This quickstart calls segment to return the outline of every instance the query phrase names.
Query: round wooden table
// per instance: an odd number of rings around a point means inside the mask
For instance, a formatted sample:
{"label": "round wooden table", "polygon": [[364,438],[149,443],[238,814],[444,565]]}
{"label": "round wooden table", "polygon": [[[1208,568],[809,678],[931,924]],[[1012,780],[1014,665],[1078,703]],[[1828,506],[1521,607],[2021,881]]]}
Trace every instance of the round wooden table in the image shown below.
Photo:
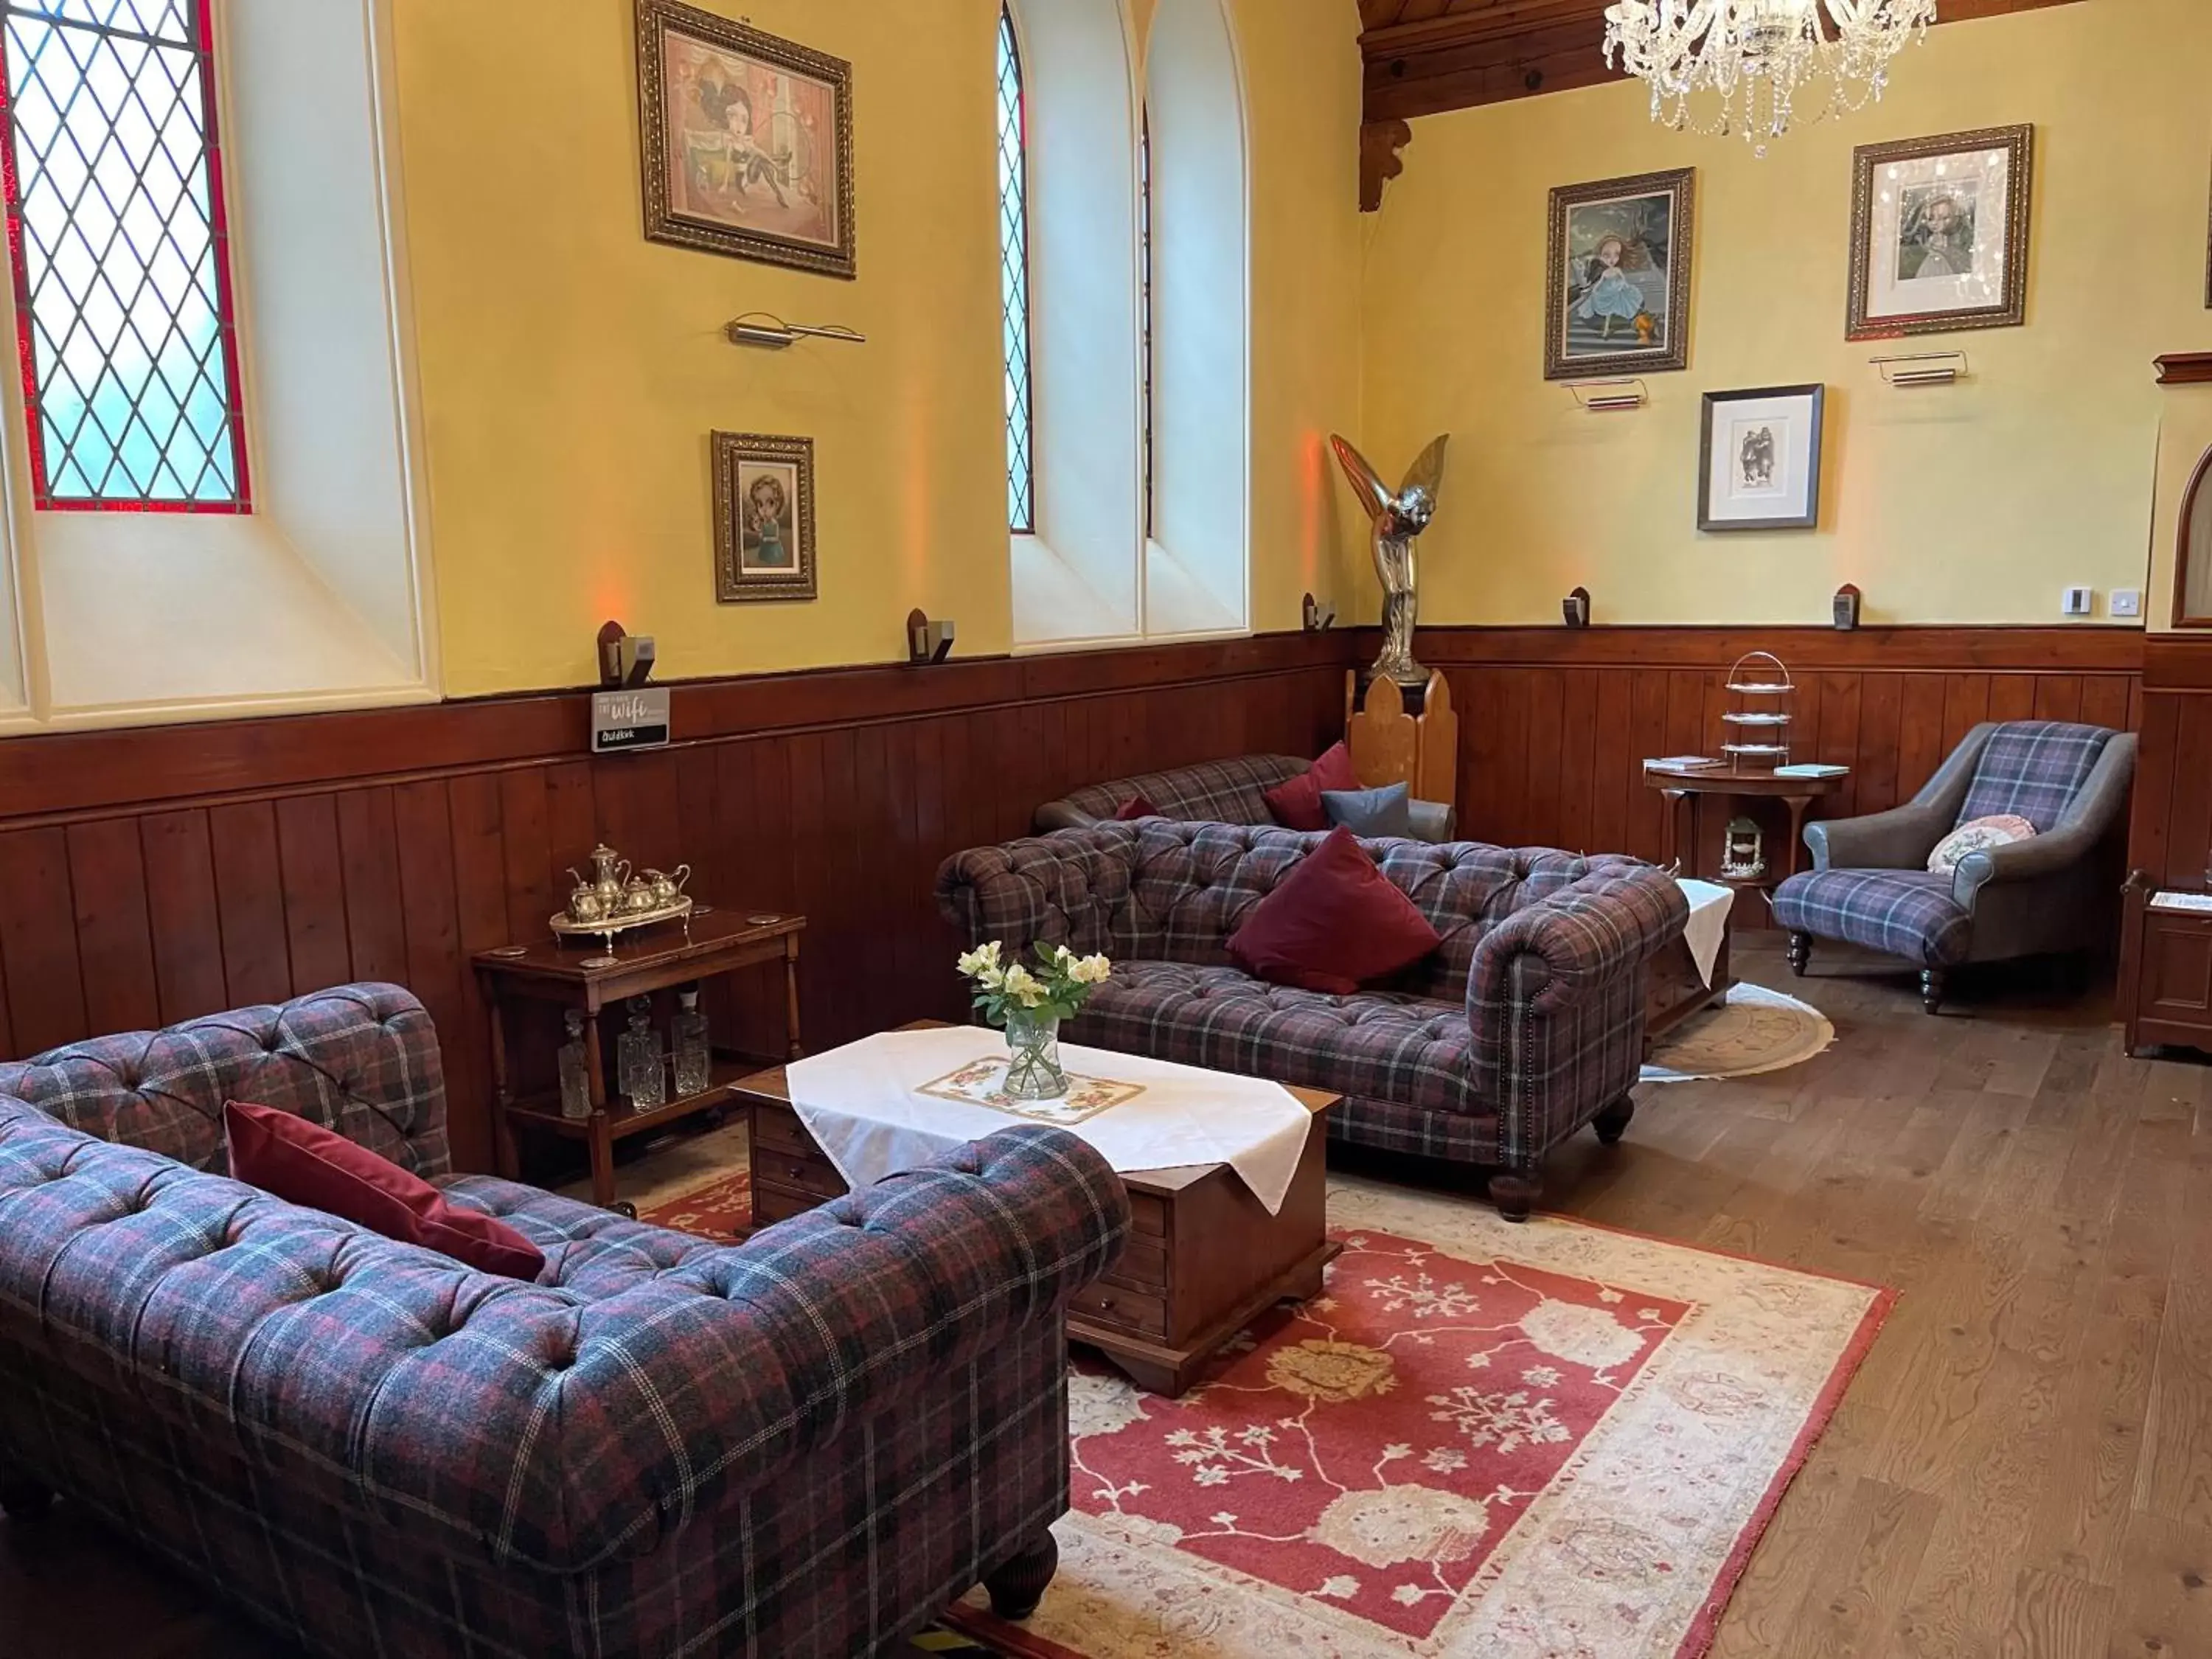
{"label": "round wooden table", "polygon": [[[1694,769],[1646,768],[1646,786],[1657,788],[1666,804],[1662,815],[1662,861],[1686,874],[1765,893],[1797,870],[1803,824],[1813,803],[1837,791],[1849,778],[1849,769],[1815,776],[1778,775],[1772,769],[1715,767]],[[1730,818],[1741,815],[1736,802],[1773,799],[1782,802],[1788,813],[1787,848],[1779,856],[1768,848],[1767,870],[1757,878],[1733,878],[1711,873],[1698,869],[1697,850],[1705,846],[1704,802],[1710,799],[1723,804]],[[1690,821],[1688,839],[1693,854],[1686,866],[1681,860],[1681,819],[1686,801]],[[1730,920],[1763,927],[1765,918],[1753,919],[1738,914]]]}

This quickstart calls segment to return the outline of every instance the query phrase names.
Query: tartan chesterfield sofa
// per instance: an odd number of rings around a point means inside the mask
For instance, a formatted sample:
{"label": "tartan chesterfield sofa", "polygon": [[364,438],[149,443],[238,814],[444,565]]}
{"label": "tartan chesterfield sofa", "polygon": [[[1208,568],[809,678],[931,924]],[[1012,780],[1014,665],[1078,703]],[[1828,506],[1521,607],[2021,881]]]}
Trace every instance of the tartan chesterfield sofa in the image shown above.
{"label": "tartan chesterfield sofa", "polygon": [[[1031,826],[1038,834],[1113,820],[1123,804],[1139,795],[1158,808],[1161,816],[1181,820],[1267,826],[1277,823],[1265,799],[1267,792],[1306,772],[1313,763],[1296,757],[1249,754],[1081,787],[1036,809]],[[1429,842],[1449,841],[1455,826],[1455,810],[1449,803],[1411,799],[1407,805],[1414,837]]]}
{"label": "tartan chesterfield sofa", "polygon": [[1588,1123],[1610,1145],[1626,1129],[1642,1060],[1645,962],[1682,933],[1688,907],[1674,878],[1632,858],[1394,839],[1361,843],[1442,936],[1442,947],[1391,986],[1341,996],[1262,982],[1233,966],[1225,945],[1248,914],[1325,836],[1272,828],[1153,818],[1093,824],[960,853],[942,865],[936,883],[940,909],[972,945],[994,939],[1025,957],[1040,944],[1110,955],[1115,971],[1066,1030],[1070,1041],[1336,1092],[1345,1099],[1328,1117],[1332,1139],[1489,1167],[1489,1194],[1507,1219],[1525,1219],[1541,1191],[1541,1163],[1550,1149]]}
{"label": "tartan chesterfield sofa", "polygon": [[[1026,1613],[1051,1575],[1050,1524],[1067,1505],[1064,1298],[1104,1267],[1127,1226],[1127,1194],[1094,1152],[1062,1133],[1017,1127],[726,1249],[505,1181],[449,1175],[439,1048],[427,1013],[399,987],[368,984],[62,1049],[0,1069],[0,1498],[11,1518],[33,1517],[57,1491],[156,1551],[309,1652],[392,1659],[673,1659],[676,1655],[847,1659],[890,1650],[981,1579],[1003,1612]],[[452,1200],[501,1216],[546,1254],[538,1283],[493,1277],[227,1179],[220,1109],[228,1097],[295,1110],[438,1182]]]}

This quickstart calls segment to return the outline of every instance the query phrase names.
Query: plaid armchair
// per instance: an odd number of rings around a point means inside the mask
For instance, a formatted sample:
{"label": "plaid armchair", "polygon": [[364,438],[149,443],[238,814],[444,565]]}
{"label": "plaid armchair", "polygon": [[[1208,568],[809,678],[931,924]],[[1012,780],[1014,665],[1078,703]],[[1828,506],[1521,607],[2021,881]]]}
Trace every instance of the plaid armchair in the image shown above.
{"label": "plaid armchair", "polygon": [[[307,1650],[320,1655],[673,1656],[742,1653],[825,1659],[886,1652],[981,1578],[1010,1613],[1032,1607],[1051,1571],[1048,1531],[1067,1501],[1064,1301],[1114,1255],[1128,1218],[1125,1189],[1090,1148],[1061,1133],[1017,1127],[725,1249],[499,1179],[448,1175],[437,1042],[420,1004],[397,986],[362,985],[139,1035],[101,1039],[0,1068],[0,1504],[29,1516],[57,1491],[165,1556]],[[526,1234],[548,1256],[536,1285],[492,1277],[208,1172],[224,1161],[219,1109],[227,1097],[289,1109],[363,1141]]]}
{"label": "plaid armchair", "polygon": [[[2014,721],[1976,726],[1911,802],[1887,812],[1807,825],[1803,834],[1815,867],[1784,880],[1772,895],[1776,920],[1789,931],[1790,964],[1802,975],[1815,938],[1839,940],[1908,959],[1919,967],[1923,1007],[1939,1012],[1953,969],[1970,963],[2103,946],[2112,940],[2118,909],[2119,846],[2136,754],[2136,736],[2101,727],[2053,721]],[[2039,832],[2027,840],[1966,854],[1951,872],[1930,872],[1925,864],[1938,842],[1957,825],[1997,814],[2024,817]]]}
{"label": "plaid armchair", "polygon": [[1442,947],[1395,985],[1342,997],[1261,982],[1233,966],[1225,945],[1247,915],[1324,836],[1274,829],[1155,819],[1098,824],[957,854],[939,870],[939,906],[973,945],[995,939],[1024,956],[1038,943],[1110,954],[1115,970],[1066,1030],[1071,1041],[1337,1092],[1346,1099],[1328,1118],[1333,1139],[1493,1167],[1490,1194],[1510,1219],[1524,1219],[1540,1190],[1540,1165],[1550,1148],[1589,1123],[1609,1143],[1626,1128],[1642,1057],[1645,962],[1683,931],[1687,906],[1674,879],[1633,860],[1466,843],[1364,842],[1378,869],[1423,912],[1442,937]]}

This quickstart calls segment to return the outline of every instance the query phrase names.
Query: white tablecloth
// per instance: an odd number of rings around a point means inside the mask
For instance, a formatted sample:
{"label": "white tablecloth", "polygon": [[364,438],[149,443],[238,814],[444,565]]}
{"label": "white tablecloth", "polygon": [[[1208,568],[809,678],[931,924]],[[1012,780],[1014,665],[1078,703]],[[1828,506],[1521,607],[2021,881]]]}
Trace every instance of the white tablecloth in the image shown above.
{"label": "white tablecloth", "polygon": [[1692,909],[1684,936],[1704,982],[1711,986],[1715,961],[1725,933],[1733,900],[1733,890],[1723,885],[1692,878],[1678,878],[1678,883]]}
{"label": "white tablecloth", "polygon": [[[884,1033],[787,1065],[791,1101],[799,1118],[847,1182],[856,1189],[924,1163],[945,1151],[1031,1119],[985,1106],[917,1092],[981,1057],[1003,1058],[1006,1051],[1001,1033],[972,1026]],[[1144,1087],[1137,1097],[1065,1127],[1097,1150],[1118,1173],[1227,1163],[1272,1214],[1279,1212],[1313,1124],[1313,1114],[1279,1085],[1152,1059],[1063,1044],[1061,1062],[1072,1073]]]}

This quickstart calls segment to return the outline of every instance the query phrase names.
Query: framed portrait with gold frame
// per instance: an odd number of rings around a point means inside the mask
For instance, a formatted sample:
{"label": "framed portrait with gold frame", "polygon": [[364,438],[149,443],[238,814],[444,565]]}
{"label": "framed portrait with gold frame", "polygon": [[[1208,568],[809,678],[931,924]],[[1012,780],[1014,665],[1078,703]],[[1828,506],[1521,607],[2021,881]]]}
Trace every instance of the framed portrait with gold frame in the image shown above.
{"label": "framed portrait with gold frame", "polygon": [[811,438],[718,431],[710,435],[716,558],[716,599],[720,603],[815,599],[817,596],[813,443]]}
{"label": "framed portrait with gold frame", "polygon": [[1546,362],[1547,380],[1678,370],[1686,368],[1694,215],[1695,170],[1685,168],[1553,188],[1549,199]]}
{"label": "framed portrait with gold frame", "polygon": [[855,275],[852,78],[849,63],[675,0],[634,0],[645,228],[648,240],[849,278]]}
{"label": "framed portrait with gold frame", "polygon": [[1855,150],[1847,338],[1856,341],[2019,325],[2025,322],[2033,178],[2033,126],[2020,125],[1859,147]]}

